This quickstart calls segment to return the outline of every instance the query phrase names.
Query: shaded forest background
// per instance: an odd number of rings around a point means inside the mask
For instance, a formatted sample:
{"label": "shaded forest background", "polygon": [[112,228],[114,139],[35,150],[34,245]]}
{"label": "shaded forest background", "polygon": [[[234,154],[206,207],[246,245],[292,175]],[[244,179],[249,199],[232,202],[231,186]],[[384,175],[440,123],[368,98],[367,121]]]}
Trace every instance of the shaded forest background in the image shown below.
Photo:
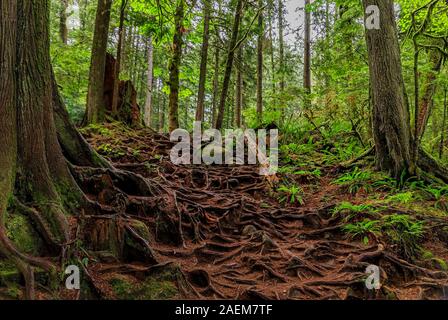
{"label": "shaded forest background", "polygon": [[[315,1],[305,9],[297,2],[297,9],[304,18],[303,24],[294,29],[287,24],[285,1],[243,1],[241,23],[238,35],[223,115],[223,126],[229,128],[241,126],[254,127],[274,122],[281,123],[284,135],[296,136],[315,127],[333,131],[353,131],[360,139],[347,154],[347,159],[359,152],[359,148],[371,144],[370,116],[371,106],[366,44],[364,38],[363,9],[357,1]],[[175,14],[180,1],[127,0],[113,2],[106,50],[116,57],[119,49],[121,62],[119,77],[123,80],[131,80],[137,90],[137,101],[150,126],[159,132],[167,131],[169,126],[170,82],[170,67],[173,55],[173,39],[175,28]],[[182,41],[178,113],[180,127],[190,129],[196,116],[199,102],[204,105],[204,121],[211,127],[218,113],[225,73],[228,48],[231,41],[237,1],[199,1],[185,2],[182,23]],[[423,130],[423,143],[427,150],[445,160],[446,102],[447,77],[443,54],[438,52],[437,45],[443,50],[446,45],[443,41],[447,21],[445,9],[440,2],[429,14],[426,10],[414,11],[429,1],[397,1],[398,14],[405,84],[411,105],[415,104],[415,52],[418,52],[419,101],[429,98],[427,129]],[[53,0],[51,10],[51,40],[52,60],[57,80],[71,116],[76,121],[81,121],[84,113],[88,88],[92,43],[97,5],[96,1]],[[203,41],[205,36],[210,40],[207,49],[203,99],[198,91],[201,80],[201,68],[204,64]],[[412,26],[413,20],[417,27],[425,26],[420,35],[414,36]],[[419,44],[417,50],[413,41],[417,36]],[[120,13],[122,13],[122,30],[120,26]],[[122,46],[118,46],[121,31]],[[210,25],[205,29],[205,19]]]}

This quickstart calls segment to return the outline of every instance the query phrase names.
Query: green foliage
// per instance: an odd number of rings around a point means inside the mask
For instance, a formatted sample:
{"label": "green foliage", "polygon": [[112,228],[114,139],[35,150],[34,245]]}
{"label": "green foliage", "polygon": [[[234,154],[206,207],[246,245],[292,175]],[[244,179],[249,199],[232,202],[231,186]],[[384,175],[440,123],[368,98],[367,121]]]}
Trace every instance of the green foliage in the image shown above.
{"label": "green foliage", "polygon": [[344,222],[350,222],[358,218],[375,215],[379,210],[370,204],[365,204],[355,205],[349,202],[344,201],[335,207],[332,211],[332,217],[342,217]]}
{"label": "green foliage", "polygon": [[410,216],[402,214],[385,215],[379,220],[375,220],[365,219],[362,221],[345,225],[342,229],[345,232],[352,238],[360,238],[363,242],[367,244],[370,236],[379,237],[383,235],[396,246],[396,250],[405,257],[408,258],[416,257],[420,249],[419,244],[424,235],[424,224],[420,221],[415,221]]}
{"label": "green foliage", "polygon": [[362,189],[368,192],[370,189],[370,184],[367,182],[371,181],[373,175],[371,171],[362,171],[357,167],[352,171],[346,173],[337,179],[333,181],[333,183],[342,186],[348,190],[351,194],[356,194]]}
{"label": "green foliage", "polygon": [[395,243],[398,247],[399,252],[407,258],[411,258],[416,256],[419,250],[419,241],[423,238],[424,232],[424,223],[421,221],[416,222],[410,216],[402,214],[395,214],[393,215],[384,216],[382,220],[382,225],[384,232],[394,244]]}
{"label": "green foliage", "polygon": [[286,202],[293,204],[297,203],[301,205],[305,204],[304,203],[303,199],[304,193],[302,188],[298,186],[294,185],[289,186],[283,185],[276,190],[279,194],[279,200],[281,203]]}
{"label": "green foliage", "polygon": [[379,236],[381,232],[380,221],[367,219],[364,219],[363,221],[350,224],[343,226],[342,230],[346,233],[352,238],[361,238],[364,244],[369,244],[369,236],[373,236],[375,237]]}
{"label": "green foliage", "polygon": [[442,270],[444,271],[448,271],[448,264],[445,260],[435,256],[434,255],[431,251],[422,249],[421,255],[422,259],[430,263],[431,265],[436,266]]}
{"label": "green foliage", "polygon": [[403,204],[408,204],[416,200],[417,198],[413,191],[408,191],[406,192],[398,193],[394,195],[388,196],[386,200],[388,202]]}

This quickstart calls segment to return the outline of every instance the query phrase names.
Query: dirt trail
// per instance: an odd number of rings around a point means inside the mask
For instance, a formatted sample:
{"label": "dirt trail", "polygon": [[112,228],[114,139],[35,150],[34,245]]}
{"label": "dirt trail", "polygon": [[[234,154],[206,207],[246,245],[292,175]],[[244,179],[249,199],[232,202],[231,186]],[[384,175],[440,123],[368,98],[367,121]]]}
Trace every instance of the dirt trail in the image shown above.
{"label": "dirt trail", "polygon": [[[334,177],[330,170],[311,183],[303,181],[305,191],[304,206],[287,206],[279,203],[272,193],[274,182],[259,175],[257,166],[174,166],[167,157],[170,144],[165,136],[139,131],[132,135],[114,136],[113,144],[115,148],[138,148],[139,152],[130,158],[129,152],[110,156],[116,167],[132,171],[145,177],[154,190],[152,198],[127,193],[131,204],[127,206],[126,213],[137,218],[149,227],[151,235],[150,245],[153,250],[158,264],[154,266],[132,262],[126,266],[102,262],[90,265],[90,272],[96,280],[98,288],[106,295],[110,290],[106,285],[111,273],[131,275],[137,280],[143,275],[170,268],[178,272],[177,283],[182,298],[197,299],[422,299],[439,299],[447,296],[448,273],[400,258],[386,244],[372,240],[369,245],[351,240],[341,231],[342,221],[332,217],[331,211],[338,202],[351,198],[330,182]],[[383,287],[379,290],[367,290],[365,284],[365,268],[371,264],[379,265]],[[88,139],[98,150],[111,139],[87,133]]]}

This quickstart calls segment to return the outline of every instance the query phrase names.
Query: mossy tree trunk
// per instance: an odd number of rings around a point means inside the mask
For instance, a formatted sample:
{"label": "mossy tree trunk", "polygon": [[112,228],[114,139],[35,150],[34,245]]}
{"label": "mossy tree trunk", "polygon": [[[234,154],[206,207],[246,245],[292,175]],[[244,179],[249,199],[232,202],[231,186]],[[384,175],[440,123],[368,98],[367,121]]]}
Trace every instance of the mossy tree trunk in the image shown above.
{"label": "mossy tree trunk", "polygon": [[96,123],[103,122],[105,118],[105,109],[103,97],[104,91],[103,86],[104,82],[108,35],[112,0],[98,0],[92,49],[91,62],[89,76],[89,81],[86,112],[83,123],[85,125]]}
{"label": "mossy tree trunk", "polygon": [[119,91],[119,87],[121,67],[122,53],[124,33],[124,23],[126,11],[128,0],[122,0],[121,3],[120,10],[119,27],[118,34],[119,34],[117,46],[117,52],[115,68],[114,77],[114,85],[112,99],[112,114],[114,117],[117,113],[118,107]]}
{"label": "mossy tree trunk", "polygon": [[183,25],[184,13],[184,0],[177,0],[177,3],[175,17],[175,30],[172,47],[173,53],[169,68],[169,84],[170,88],[169,105],[169,131],[171,132],[179,127],[179,117],[178,113],[179,105],[179,90],[180,82],[179,78],[181,61],[182,55],[183,37],[184,29]]}
{"label": "mossy tree trunk", "polygon": [[398,178],[404,173],[412,172],[416,169],[411,156],[411,141],[409,108],[405,91],[400,56],[400,48],[398,40],[398,33],[395,20],[393,0],[363,0],[364,9],[371,5],[378,6],[381,16],[381,24],[379,30],[373,29],[366,29],[366,38],[368,50],[373,107],[372,119],[376,153],[376,162],[379,169],[390,172],[393,176]]}
{"label": "mossy tree trunk", "polygon": [[[115,169],[94,152],[71,123],[59,94],[50,63],[49,20],[49,0],[19,0],[15,1],[0,1],[0,104],[1,111],[0,124],[0,142],[2,146],[0,153],[0,258],[5,258],[13,262],[24,276],[26,287],[26,298],[34,298],[34,276],[33,267],[38,267],[51,273],[55,279],[57,267],[54,263],[58,258],[64,264],[72,251],[71,245],[73,241],[70,229],[78,228],[77,219],[80,212],[92,215],[111,211],[100,204],[88,199],[80,187],[97,172],[103,172],[139,194],[146,195],[150,193],[147,183],[139,176]],[[9,216],[23,213],[32,220],[33,226],[45,243],[44,258],[31,256],[20,251],[8,237],[5,222],[6,212]],[[103,240],[112,239],[114,235],[106,235]],[[120,195],[127,195],[115,188]]]}
{"label": "mossy tree trunk", "polygon": [[258,18],[258,23],[257,46],[257,99],[256,103],[257,117],[259,124],[261,124],[263,120],[263,70],[264,70],[263,66],[264,58],[263,54],[264,38],[264,32],[263,9],[264,7],[263,0],[259,0],[258,4],[260,12]]}
{"label": "mossy tree trunk", "polygon": [[[32,281],[32,271],[28,264],[36,265],[49,269],[48,263],[32,258],[18,252],[6,235],[3,218],[8,206],[15,202],[33,209],[29,209],[37,226],[45,236],[45,240],[55,252],[60,252],[69,240],[69,226],[65,215],[71,206],[65,195],[69,193],[81,196],[69,170],[58,141],[52,107],[52,79],[49,50],[49,9],[47,0],[19,0],[17,1],[1,1],[0,6],[1,21],[0,38],[0,63],[2,71],[0,78],[0,103],[2,110],[0,137],[4,144],[0,155],[1,171],[0,188],[1,192],[0,207],[0,251],[14,262],[24,274],[26,282]],[[26,295],[32,298],[33,292],[29,288]]]}

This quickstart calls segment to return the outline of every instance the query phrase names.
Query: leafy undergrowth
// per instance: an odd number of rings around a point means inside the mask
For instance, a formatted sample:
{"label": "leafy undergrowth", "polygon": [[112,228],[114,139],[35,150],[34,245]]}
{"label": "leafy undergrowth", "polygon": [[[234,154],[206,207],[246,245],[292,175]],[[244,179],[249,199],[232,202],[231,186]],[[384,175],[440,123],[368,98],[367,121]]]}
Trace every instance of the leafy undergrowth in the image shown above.
{"label": "leafy undergrowth", "polygon": [[[448,189],[443,183],[426,183],[416,179],[396,181],[385,174],[374,171],[369,157],[347,165],[343,163],[363,153],[362,148],[345,135],[325,137],[321,134],[306,134],[298,143],[281,145],[280,169],[276,177],[259,177],[257,166],[174,166],[169,160],[169,151],[172,146],[167,137],[146,129],[129,129],[117,123],[83,129],[83,133],[90,143],[116,166],[142,175],[149,183],[161,190],[157,198],[146,205],[138,204],[143,199],[138,196],[128,208],[141,217],[141,233],[151,246],[158,261],[157,265],[131,259],[125,264],[119,263],[114,255],[90,251],[85,264],[94,287],[82,290],[83,298],[133,299],[174,299],[178,298],[201,299],[249,299],[258,298],[281,299],[439,299],[444,297],[448,279],[448,219],[447,215]],[[0,297],[15,298],[18,293],[14,269],[0,264]],[[371,264],[381,267],[381,290],[368,291],[364,284],[366,267]],[[52,298],[75,298],[68,293],[62,292]],[[130,248],[136,248],[140,244],[130,244]],[[98,196],[100,202],[108,201]]]}

